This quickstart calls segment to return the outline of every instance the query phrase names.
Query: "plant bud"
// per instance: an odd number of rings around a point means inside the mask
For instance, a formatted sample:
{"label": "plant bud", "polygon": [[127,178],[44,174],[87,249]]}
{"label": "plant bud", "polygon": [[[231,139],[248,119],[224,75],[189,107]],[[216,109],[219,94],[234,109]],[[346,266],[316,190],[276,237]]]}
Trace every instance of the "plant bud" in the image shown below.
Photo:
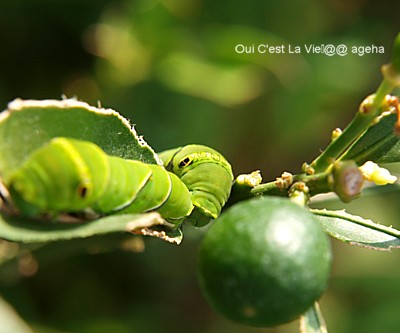
{"label": "plant bud", "polygon": [[362,174],[365,179],[374,183],[377,185],[381,185],[392,184],[396,182],[397,181],[397,177],[390,174],[390,173],[387,169],[380,167],[375,163],[371,161],[367,161],[365,164],[360,167],[359,168]]}
{"label": "plant bud", "polygon": [[362,173],[359,169],[357,165],[354,161],[346,161],[342,162],[337,162],[333,167],[332,174],[333,186],[333,190],[339,197],[342,201],[346,203],[351,201],[356,198],[360,195],[363,184],[364,178]]}

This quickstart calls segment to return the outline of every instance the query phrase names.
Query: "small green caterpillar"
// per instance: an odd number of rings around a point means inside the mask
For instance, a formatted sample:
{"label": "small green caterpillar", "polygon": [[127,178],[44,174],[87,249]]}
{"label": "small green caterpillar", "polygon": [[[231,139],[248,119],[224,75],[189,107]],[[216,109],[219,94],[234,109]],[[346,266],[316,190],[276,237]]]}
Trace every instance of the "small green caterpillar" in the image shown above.
{"label": "small green caterpillar", "polygon": [[[185,170],[193,174],[189,178],[185,177],[186,172],[175,174],[160,166],[108,155],[93,143],[67,138],[60,137],[53,139],[47,144],[32,153],[20,169],[13,173],[6,184],[13,202],[23,216],[36,216],[43,214],[76,213],[90,211],[100,215],[134,213],[141,213],[156,210],[169,222],[177,226],[187,217],[194,213],[190,220],[196,225],[203,225],[204,221],[217,217],[230,192],[231,184],[233,178],[229,163],[217,152],[208,153],[200,152],[205,148],[207,152],[210,148],[197,145],[190,145],[190,155],[204,156],[187,165],[177,165],[179,171]],[[230,174],[224,176],[231,181],[223,190],[225,194],[221,197],[219,189],[214,195],[223,201],[209,201],[217,207],[210,209],[210,203],[197,200],[199,193],[198,179],[210,185],[203,190],[213,189],[215,178],[209,175],[205,178],[201,165],[215,164],[217,155],[223,162],[225,172]],[[203,216],[197,216],[199,205]],[[180,152],[188,149],[179,147]],[[210,154],[214,154],[215,158],[210,158]],[[171,158],[175,161],[176,153]],[[207,191],[205,197],[211,196]],[[200,223],[195,222],[200,219]]]}

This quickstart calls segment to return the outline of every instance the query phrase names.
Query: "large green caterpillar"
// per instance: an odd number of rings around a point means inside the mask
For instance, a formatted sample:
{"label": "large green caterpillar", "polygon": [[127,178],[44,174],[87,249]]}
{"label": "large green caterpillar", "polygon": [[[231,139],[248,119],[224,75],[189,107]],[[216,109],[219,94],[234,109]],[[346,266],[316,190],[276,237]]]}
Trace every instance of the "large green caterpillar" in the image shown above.
{"label": "large green caterpillar", "polygon": [[[222,155],[208,147],[197,145],[191,145],[166,152],[161,155],[171,172],[160,166],[108,155],[94,143],[61,137],[52,139],[49,143],[33,152],[21,167],[14,172],[6,184],[13,202],[21,214],[27,216],[37,216],[41,214],[77,213],[90,211],[100,215],[134,213],[140,213],[156,210],[168,221],[177,226],[187,217],[196,225],[201,225],[218,216],[229,195],[233,177],[230,165]],[[222,187],[216,186],[216,178],[221,179],[219,183]]]}

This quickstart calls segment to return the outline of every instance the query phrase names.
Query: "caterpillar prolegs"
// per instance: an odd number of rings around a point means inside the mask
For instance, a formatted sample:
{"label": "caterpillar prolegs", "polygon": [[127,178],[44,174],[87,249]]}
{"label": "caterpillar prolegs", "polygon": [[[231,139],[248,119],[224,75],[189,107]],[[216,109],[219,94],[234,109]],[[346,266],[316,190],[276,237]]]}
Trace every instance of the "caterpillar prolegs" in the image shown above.
{"label": "caterpillar prolegs", "polygon": [[[161,155],[171,156],[167,164],[173,173],[160,166],[108,155],[95,144],[74,139],[60,137],[53,139],[46,145],[33,152],[21,167],[10,178],[6,184],[13,202],[23,216],[35,216],[45,214],[56,215],[60,213],[93,212],[100,215],[132,213],[141,213],[156,210],[169,222],[177,226],[186,218],[191,216],[190,221],[196,225],[203,225],[211,219],[216,218],[230,193],[231,183],[233,178],[229,163],[218,153],[205,146],[192,145],[167,152]],[[216,190],[215,178],[220,176],[221,166],[228,175],[224,175],[228,181],[221,182],[226,185],[221,196],[221,188]],[[219,159],[225,162],[217,164],[219,172],[213,176],[209,173],[215,168],[211,166]],[[203,191],[208,199],[205,202],[199,192]],[[210,165],[206,176],[204,165]],[[181,158],[182,153],[187,154]],[[175,174],[175,169],[180,172]],[[215,191],[212,195],[210,191]]]}

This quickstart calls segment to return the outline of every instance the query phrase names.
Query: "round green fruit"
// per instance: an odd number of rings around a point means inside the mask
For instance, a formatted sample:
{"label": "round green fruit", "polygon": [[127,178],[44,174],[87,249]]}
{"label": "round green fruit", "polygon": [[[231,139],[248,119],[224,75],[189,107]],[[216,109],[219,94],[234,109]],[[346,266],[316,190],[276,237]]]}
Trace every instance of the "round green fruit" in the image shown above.
{"label": "round green fruit", "polygon": [[206,298],[215,310],[231,320],[243,324],[260,327],[274,326],[292,321],[308,310],[326,289],[330,271],[331,253],[329,240],[314,217],[310,212],[285,198],[269,197],[248,200],[237,204],[229,209],[216,220],[202,241],[199,256],[199,281]]}

